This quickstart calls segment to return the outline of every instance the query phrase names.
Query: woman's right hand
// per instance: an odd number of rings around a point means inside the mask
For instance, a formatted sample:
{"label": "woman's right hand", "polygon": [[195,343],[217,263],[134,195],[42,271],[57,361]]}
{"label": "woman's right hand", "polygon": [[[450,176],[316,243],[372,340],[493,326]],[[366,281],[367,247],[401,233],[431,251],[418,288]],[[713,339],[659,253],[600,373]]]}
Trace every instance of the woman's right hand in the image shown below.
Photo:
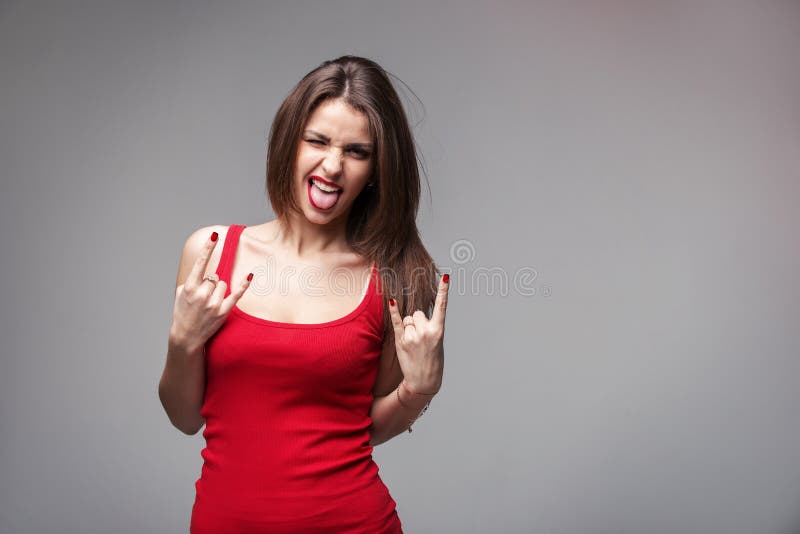
{"label": "woman's right hand", "polygon": [[199,350],[206,342],[222,325],[236,303],[248,288],[252,279],[252,272],[247,276],[229,296],[225,297],[227,283],[221,280],[215,283],[209,280],[202,280],[218,238],[218,233],[214,231],[203,247],[184,283],[177,286],[173,314],[173,321],[170,331],[170,342],[182,347],[189,352]]}

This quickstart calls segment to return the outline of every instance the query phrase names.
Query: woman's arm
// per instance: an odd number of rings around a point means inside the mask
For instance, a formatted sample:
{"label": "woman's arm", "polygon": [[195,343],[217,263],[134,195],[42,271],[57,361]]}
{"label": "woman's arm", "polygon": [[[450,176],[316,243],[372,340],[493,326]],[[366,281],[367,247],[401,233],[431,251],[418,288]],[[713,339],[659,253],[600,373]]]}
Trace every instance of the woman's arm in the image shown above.
{"label": "woman's arm", "polygon": [[[193,435],[197,433],[205,422],[200,413],[204,398],[205,382],[205,350],[204,345],[197,346],[196,341],[180,338],[179,334],[171,327],[169,332],[168,349],[165,367],[163,371],[158,390],[160,401],[173,425],[186,434]],[[184,284],[207,243],[210,234],[216,230],[221,237],[226,229],[216,225],[199,229],[189,236],[184,246],[178,272],[176,283],[176,293],[179,286]]]}
{"label": "woman's arm", "polygon": [[375,398],[371,406],[370,415],[372,420],[370,445],[375,446],[385,442],[407,430],[430,400],[431,396],[414,395],[405,387],[399,385],[391,393],[385,396]]}
{"label": "woman's arm", "polygon": [[187,435],[193,435],[197,433],[205,422],[200,413],[204,396],[205,381],[204,358],[204,348],[192,350],[181,345],[170,336],[166,364],[159,385],[159,398],[172,424]]}
{"label": "woman's arm", "polygon": [[[401,380],[392,393],[384,396],[373,390],[375,397],[371,409],[374,430],[370,442],[374,444],[385,442],[410,427],[442,385],[444,357],[443,339],[449,284],[449,274],[445,273],[439,281],[438,290],[430,319],[422,310],[415,310],[412,315],[401,316],[394,299],[390,298],[388,302],[393,326],[388,346],[384,346],[379,374],[387,367],[401,375]],[[386,379],[380,377],[376,381],[376,390]],[[392,352],[391,365],[385,363],[388,359],[389,346]],[[413,381],[413,386],[409,387],[409,381]]]}
{"label": "woman's arm", "polygon": [[[370,416],[372,420],[370,445],[375,446],[385,442],[405,431],[409,426],[409,421],[413,421],[432,397],[413,395],[406,387],[400,387],[400,383],[404,378],[396,357],[394,334],[390,331],[385,340],[379,362],[379,368],[373,390],[374,399],[370,411]],[[401,398],[397,400],[398,392]]]}

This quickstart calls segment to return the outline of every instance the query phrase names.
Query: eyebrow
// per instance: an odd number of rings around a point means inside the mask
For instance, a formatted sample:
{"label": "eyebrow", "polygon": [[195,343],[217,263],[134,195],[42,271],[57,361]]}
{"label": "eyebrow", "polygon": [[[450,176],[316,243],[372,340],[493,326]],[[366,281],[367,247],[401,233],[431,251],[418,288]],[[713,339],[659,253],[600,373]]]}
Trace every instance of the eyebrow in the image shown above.
{"label": "eyebrow", "polygon": [[[351,143],[345,146],[355,148],[372,149],[372,143]],[[320,138],[326,142],[330,142],[330,138],[319,132],[313,130],[307,129],[304,133],[312,134]]]}

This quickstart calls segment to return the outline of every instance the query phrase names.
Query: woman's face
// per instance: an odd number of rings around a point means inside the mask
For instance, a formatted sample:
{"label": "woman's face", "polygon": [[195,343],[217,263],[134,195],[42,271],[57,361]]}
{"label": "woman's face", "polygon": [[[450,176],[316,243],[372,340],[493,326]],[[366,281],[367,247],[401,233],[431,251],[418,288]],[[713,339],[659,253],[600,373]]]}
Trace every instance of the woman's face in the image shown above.
{"label": "woman's face", "polygon": [[318,224],[327,224],[335,220],[346,221],[350,208],[371,177],[373,165],[374,151],[366,115],[353,109],[340,99],[332,99],[320,103],[308,120],[298,146],[295,181],[295,193],[298,204],[307,219]]}

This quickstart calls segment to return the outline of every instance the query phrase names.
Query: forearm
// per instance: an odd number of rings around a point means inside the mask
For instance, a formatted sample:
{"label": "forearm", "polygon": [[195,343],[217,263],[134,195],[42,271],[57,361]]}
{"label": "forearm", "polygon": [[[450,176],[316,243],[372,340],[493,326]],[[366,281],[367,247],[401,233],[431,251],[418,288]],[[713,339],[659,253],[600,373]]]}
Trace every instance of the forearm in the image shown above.
{"label": "forearm", "polygon": [[370,429],[370,445],[375,446],[385,442],[407,430],[433,397],[433,395],[419,395],[413,393],[402,383],[389,394],[385,396],[375,398],[371,406],[370,415],[372,422]]}
{"label": "forearm", "polygon": [[159,398],[172,424],[183,432],[189,435],[196,434],[205,422],[200,413],[204,399],[205,381],[205,352],[204,347],[188,349],[182,344],[176,342],[170,337],[166,363],[159,385]]}

